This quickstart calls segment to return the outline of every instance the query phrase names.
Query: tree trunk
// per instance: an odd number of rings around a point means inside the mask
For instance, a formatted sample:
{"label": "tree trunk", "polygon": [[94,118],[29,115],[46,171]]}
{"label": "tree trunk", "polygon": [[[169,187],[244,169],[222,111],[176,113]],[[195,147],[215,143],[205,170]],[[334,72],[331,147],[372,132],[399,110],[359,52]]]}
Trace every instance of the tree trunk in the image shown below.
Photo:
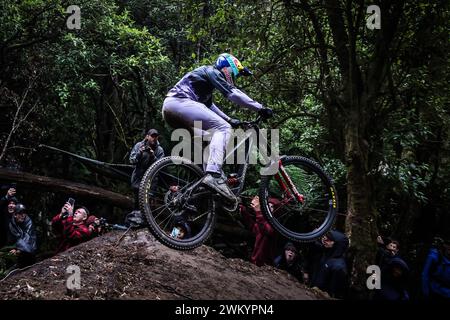
{"label": "tree trunk", "polygon": [[371,199],[371,186],[368,165],[368,157],[369,155],[368,144],[364,137],[364,122],[359,110],[364,108],[354,108],[349,113],[348,120],[344,129],[345,143],[345,151],[347,170],[347,207],[346,232],[350,239],[352,248],[353,264],[351,278],[351,283],[358,293],[364,294],[367,277],[366,270],[368,266],[373,264],[375,259],[376,247],[375,240],[377,235],[376,220],[376,211],[375,206]]}
{"label": "tree trunk", "polygon": [[100,188],[56,178],[46,177],[23,172],[11,171],[0,167],[0,179],[8,181],[16,182],[20,184],[36,188],[37,187],[44,189],[75,196],[89,197],[94,198],[100,202],[102,201],[124,209],[131,209],[133,206],[133,200],[129,197]]}

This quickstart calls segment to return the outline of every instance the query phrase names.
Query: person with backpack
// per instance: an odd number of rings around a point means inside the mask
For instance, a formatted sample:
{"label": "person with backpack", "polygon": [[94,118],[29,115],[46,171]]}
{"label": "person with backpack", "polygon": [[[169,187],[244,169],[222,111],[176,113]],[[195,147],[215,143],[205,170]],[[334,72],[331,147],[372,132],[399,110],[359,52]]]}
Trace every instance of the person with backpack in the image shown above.
{"label": "person with backpack", "polygon": [[450,298],[450,239],[447,238],[441,245],[433,246],[430,250],[423,269],[422,276],[422,288],[425,299],[426,298],[434,300],[446,300]]}

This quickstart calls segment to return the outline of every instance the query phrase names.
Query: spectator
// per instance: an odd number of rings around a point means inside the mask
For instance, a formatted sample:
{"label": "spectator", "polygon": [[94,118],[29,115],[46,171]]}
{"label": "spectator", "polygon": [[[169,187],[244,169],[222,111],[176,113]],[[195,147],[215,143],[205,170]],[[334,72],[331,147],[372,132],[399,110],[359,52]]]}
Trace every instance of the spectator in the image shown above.
{"label": "spectator", "polygon": [[407,285],[409,273],[409,268],[405,261],[398,256],[394,256],[387,261],[384,266],[381,270],[381,289],[375,291],[374,300],[385,300],[394,301],[405,300],[409,300],[409,295],[407,289]]}
{"label": "spectator", "polygon": [[382,269],[388,264],[391,259],[398,256],[399,248],[399,242],[395,240],[389,238],[384,241],[382,237],[378,235],[377,239],[377,243],[379,247],[376,257],[376,259],[375,264],[379,266],[381,270]]}
{"label": "spectator", "polygon": [[316,241],[313,245],[313,249],[318,253],[317,261],[308,261],[308,268],[309,272],[304,276],[310,280],[310,284],[326,292],[331,296],[337,298],[343,298],[345,295],[347,287],[347,280],[348,276],[347,267],[345,259],[345,254],[348,248],[349,244],[348,238],[343,233],[336,231],[331,231],[322,237],[321,242]]}
{"label": "spectator", "polygon": [[431,248],[428,255],[422,274],[422,287],[423,293],[426,298],[430,298],[434,300],[445,300],[450,298],[450,240],[448,239],[440,244]]}
{"label": "spectator", "polygon": [[[261,266],[265,264],[272,265],[277,251],[277,240],[278,236],[276,232],[262,214],[260,205],[259,196],[254,196],[250,204],[251,208],[250,210],[241,204],[240,211],[244,219],[245,223],[255,236],[255,242],[250,261],[258,266]],[[268,200],[270,208],[273,212],[275,207],[279,205],[279,200],[272,198]],[[251,210],[255,217],[250,213]]]}
{"label": "spectator", "polygon": [[134,194],[134,202],[135,210],[139,210],[139,186],[143,176],[146,171],[150,166],[153,163],[160,158],[164,157],[164,150],[160,145],[158,140],[159,134],[156,129],[150,129],[143,140],[135,144],[131,152],[129,159],[130,163],[135,166],[132,174],[131,181],[131,186],[133,190]]}
{"label": "spectator", "polygon": [[14,184],[8,190],[5,196],[0,199],[0,248],[6,245],[8,238],[9,224],[14,215],[15,208],[18,201],[16,197],[16,189]]}
{"label": "spectator", "polygon": [[17,267],[22,268],[33,263],[35,259],[35,254],[37,249],[36,234],[32,221],[26,212],[26,207],[22,204],[17,204],[14,213],[14,217],[9,224],[9,228],[8,243],[12,245],[13,249],[10,250],[10,254],[17,256]]}
{"label": "spectator", "polygon": [[62,252],[70,248],[90,239],[91,237],[91,232],[86,222],[89,212],[86,207],[79,207],[74,213],[72,206],[67,202],[62,208],[60,213],[53,217],[52,222],[52,227],[53,231],[60,239],[60,243],[57,250],[57,253]]}
{"label": "spectator", "polygon": [[293,243],[287,242],[285,246],[282,254],[275,259],[274,263],[275,267],[286,271],[298,279],[302,283],[304,282],[303,273],[302,267],[300,261],[300,255],[297,249]]}
{"label": "spectator", "polygon": [[172,237],[178,239],[188,239],[192,237],[191,233],[191,229],[188,223],[184,221],[180,220],[181,221],[176,222],[172,231],[171,236]]}
{"label": "spectator", "polygon": [[89,230],[91,234],[91,238],[93,238],[103,234],[105,231],[103,227],[102,226],[101,220],[97,217],[93,215],[90,215],[86,220],[85,224],[87,225]]}
{"label": "spectator", "polygon": [[17,189],[16,188],[16,184],[13,183],[8,189],[8,190],[5,196],[3,196],[0,200],[2,204],[9,201],[12,198],[16,198]]}

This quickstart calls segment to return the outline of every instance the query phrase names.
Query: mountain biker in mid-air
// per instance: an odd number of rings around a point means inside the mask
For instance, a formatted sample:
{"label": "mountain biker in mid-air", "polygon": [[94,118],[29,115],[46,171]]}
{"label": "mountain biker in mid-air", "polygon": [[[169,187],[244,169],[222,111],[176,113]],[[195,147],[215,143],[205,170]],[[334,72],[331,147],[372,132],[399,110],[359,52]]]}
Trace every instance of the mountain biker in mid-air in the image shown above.
{"label": "mountain biker in mid-air", "polygon": [[202,130],[214,129],[209,148],[209,157],[206,164],[205,175],[202,179],[202,184],[212,189],[231,202],[236,202],[236,197],[227,185],[226,180],[222,175],[222,166],[226,147],[231,137],[231,127],[238,125],[240,121],[229,117],[213,103],[212,93],[216,88],[229,100],[240,106],[258,112],[262,118],[270,118],[273,114],[272,109],[263,107],[260,103],[255,101],[234,86],[234,81],[241,76],[247,76],[252,74],[248,68],[244,67],[238,59],[232,55],[225,53],[220,55],[213,66],[201,66],[188,73],[169,91],[164,102],[162,112],[165,121],[174,128],[194,129],[194,121],[201,121]]}

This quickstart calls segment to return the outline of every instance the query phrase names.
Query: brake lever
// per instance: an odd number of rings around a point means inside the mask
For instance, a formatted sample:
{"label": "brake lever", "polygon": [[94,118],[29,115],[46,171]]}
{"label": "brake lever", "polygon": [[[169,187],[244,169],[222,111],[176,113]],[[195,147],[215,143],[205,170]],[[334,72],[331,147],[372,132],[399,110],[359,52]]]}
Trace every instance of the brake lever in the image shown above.
{"label": "brake lever", "polygon": [[263,116],[258,116],[256,120],[252,121],[241,121],[239,124],[239,126],[246,127],[244,126],[249,126],[251,127],[258,124],[259,123],[265,120],[261,117]]}

